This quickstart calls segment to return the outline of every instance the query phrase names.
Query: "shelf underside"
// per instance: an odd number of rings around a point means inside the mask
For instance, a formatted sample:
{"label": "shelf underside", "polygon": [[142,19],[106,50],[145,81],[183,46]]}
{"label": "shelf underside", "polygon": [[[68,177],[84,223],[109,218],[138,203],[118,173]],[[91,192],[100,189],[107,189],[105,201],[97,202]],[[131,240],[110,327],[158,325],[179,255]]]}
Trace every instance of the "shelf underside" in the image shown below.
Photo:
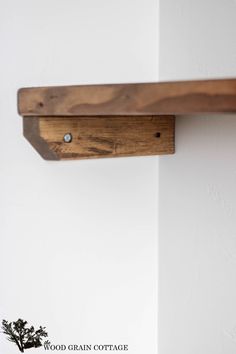
{"label": "shelf underside", "polygon": [[82,159],[106,157],[156,155],[167,154],[173,154],[175,149],[174,136],[174,129],[175,115],[210,113],[236,113],[236,79],[226,79],[222,80],[210,80],[158,83],[121,84],[25,88],[18,90],[18,112],[23,117],[24,135],[43,158],[52,160],[69,159]]}

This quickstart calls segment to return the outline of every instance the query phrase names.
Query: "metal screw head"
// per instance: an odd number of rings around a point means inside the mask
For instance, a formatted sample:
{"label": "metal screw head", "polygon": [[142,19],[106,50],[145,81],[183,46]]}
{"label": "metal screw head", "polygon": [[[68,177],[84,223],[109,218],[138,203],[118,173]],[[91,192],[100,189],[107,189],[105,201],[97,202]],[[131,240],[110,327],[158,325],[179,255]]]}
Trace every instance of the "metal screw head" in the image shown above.
{"label": "metal screw head", "polygon": [[72,140],[72,134],[70,133],[66,133],[63,138],[64,142],[66,143],[70,143]]}

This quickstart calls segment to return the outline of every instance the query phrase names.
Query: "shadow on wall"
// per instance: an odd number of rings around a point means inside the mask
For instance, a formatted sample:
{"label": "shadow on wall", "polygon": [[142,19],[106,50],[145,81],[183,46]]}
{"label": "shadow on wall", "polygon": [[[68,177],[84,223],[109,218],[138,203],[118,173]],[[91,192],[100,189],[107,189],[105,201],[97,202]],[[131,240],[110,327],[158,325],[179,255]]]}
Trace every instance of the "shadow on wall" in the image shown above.
{"label": "shadow on wall", "polygon": [[235,303],[236,293],[236,144],[236,115],[193,116],[176,117],[176,155],[160,158],[159,203],[160,222],[159,227],[159,353],[164,354],[174,352],[179,354],[196,353],[207,354],[234,353],[236,346],[236,308]]}

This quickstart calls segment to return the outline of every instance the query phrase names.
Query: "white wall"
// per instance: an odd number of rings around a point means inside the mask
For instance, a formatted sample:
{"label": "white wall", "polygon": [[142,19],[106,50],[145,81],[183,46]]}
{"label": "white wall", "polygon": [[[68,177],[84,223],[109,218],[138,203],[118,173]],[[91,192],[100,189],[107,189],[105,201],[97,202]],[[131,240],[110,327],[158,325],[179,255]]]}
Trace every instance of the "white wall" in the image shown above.
{"label": "white wall", "polygon": [[[236,146],[236,116],[215,116],[177,117],[176,126],[176,155],[169,157],[161,157],[159,167],[160,171],[159,184],[159,309],[159,354],[233,354],[236,350],[236,188],[236,166],[235,162]],[[160,0],[160,80],[168,80],[231,76],[236,77],[236,2],[231,0],[202,0],[198,1],[188,0]]]}
{"label": "white wall", "polygon": [[[121,82],[155,81],[157,77],[158,6],[156,0],[43,0],[0,0],[0,41],[1,45],[0,68],[0,117],[1,121],[0,138],[0,207],[1,211],[0,236],[1,241],[0,256],[0,319],[15,320],[21,317],[33,324],[46,326],[52,343],[78,344],[103,343],[128,343],[130,354],[157,354],[157,184],[158,172],[157,157],[143,158],[115,159],[74,162],[44,162],[23,137],[21,120],[16,111],[16,92],[19,87],[26,86]],[[0,353],[17,353],[18,349],[1,334],[0,339]],[[45,351],[41,348],[38,353]]]}

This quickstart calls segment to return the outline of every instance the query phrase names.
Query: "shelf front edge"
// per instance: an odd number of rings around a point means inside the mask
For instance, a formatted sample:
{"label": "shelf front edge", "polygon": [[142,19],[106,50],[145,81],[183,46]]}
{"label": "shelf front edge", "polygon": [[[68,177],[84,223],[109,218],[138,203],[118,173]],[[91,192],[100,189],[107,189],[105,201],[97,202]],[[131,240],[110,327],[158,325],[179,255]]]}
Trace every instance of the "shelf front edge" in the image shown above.
{"label": "shelf front edge", "polygon": [[130,84],[90,85],[29,88],[23,88],[18,91],[18,110],[20,115],[25,116],[112,116],[167,115],[200,114],[201,113],[232,113],[236,112],[236,79],[223,79],[219,80],[206,80],[192,81]]}

